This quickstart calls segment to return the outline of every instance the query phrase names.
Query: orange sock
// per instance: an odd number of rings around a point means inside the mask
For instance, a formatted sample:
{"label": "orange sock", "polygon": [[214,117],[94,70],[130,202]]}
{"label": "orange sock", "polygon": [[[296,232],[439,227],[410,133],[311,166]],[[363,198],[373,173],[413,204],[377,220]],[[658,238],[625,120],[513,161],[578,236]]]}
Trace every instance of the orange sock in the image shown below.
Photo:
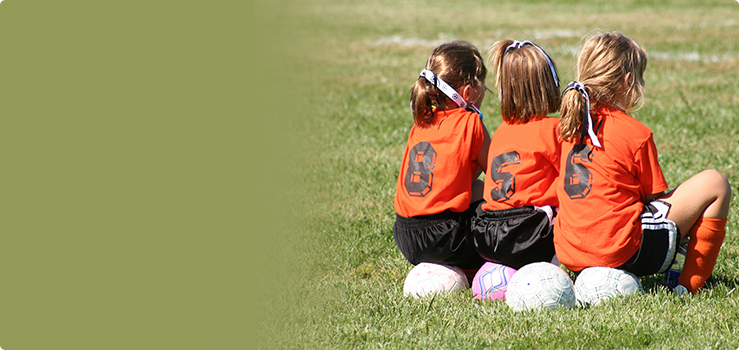
{"label": "orange sock", "polygon": [[727,219],[707,218],[699,218],[691,230],[684,266],[679,278],[678,283],[684,286],[692,293],[703,287],[713,271],[720,248],[725,237]]}

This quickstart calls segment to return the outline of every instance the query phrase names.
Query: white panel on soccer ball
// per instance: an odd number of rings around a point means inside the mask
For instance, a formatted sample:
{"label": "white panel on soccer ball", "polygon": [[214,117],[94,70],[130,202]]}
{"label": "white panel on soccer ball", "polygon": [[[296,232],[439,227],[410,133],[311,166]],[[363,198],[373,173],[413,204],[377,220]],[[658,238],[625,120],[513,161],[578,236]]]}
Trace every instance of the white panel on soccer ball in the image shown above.
{"label": "white panel on soccer ball", "polygon": [[506,302],[508,306],[515,310],[524,310],[545,308],[550,309],[558,307],[571,308],[575,306],[576,302],[573,284],[567,273],[559,267],[550,263],[542,262],[538,262],[523,266],[511,277],[506,294]]}
{"label": "white panel on soccer ball", "polygon": [[436,293],[463,290],[469,288],[469,284],[466,276],[460,268],[453,266],[443,265],[423,262],[417,265],[409,272],[404,284],[404,294],[409,296],[420,297]]}
{"label": "white panel on soccer ball", "polygon": [[583,306],[590,305],[595,305],[605,300],[621,295],[625,295],[635,293],[642,291],[642,286],[640,280],[634,275],[628,272],[622,270],[606,267],[590,267],[581,271],[574,284],[576,296],[578,303]]}

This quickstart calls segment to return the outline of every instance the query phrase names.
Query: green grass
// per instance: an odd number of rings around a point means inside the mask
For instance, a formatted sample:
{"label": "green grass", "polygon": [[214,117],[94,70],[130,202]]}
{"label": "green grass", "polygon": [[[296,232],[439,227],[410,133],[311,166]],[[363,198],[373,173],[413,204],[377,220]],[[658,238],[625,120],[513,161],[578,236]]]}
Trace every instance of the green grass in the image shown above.
{"label": "green grass", "polygon": [[[734,1],[623,1],[606,4],[600,2],[476,1],[359,1],[318,0],[293,5],[285,14],[291,29],[285,45],[294,72],[293,89],[284,97],[294,99],[286,127],[294,135],[289,158],[300,166],[283,169],[290,182],[287,213],[296,219],[281,223],[274,240],[286,248],[277,255],[279,268],[266,283],[257,310],[261,320],[257,347],[267,349],[391,348],[395,349],[582,348],[705,348],[736,349],[739,345],[739,223],[737,196],[739,180],[739,58],[733,38],[739,37],[739,5]],[[507,38],[533,40],[549,52],[558,66],[563,84],[573,79],[574,56],[586,34],[598,29],[621,31],[643,44],[650,56],[646,77],[646,104],[633,115],[654,131],[662,168],[672,188],[705,168],[716,168],[728,177],[734,191],[727,236],[714,273],[716,284],[697,296],[680,300],[659,284],[660,276],[642,278],[646,292],[587,309],[516,313],[500,302],[484,303],[473,301],[470,290],[419,301],[402,296],[402,283],[411,266],[398,251],[392,238],[393,200],[400,160],[412,119],[408,106],[408,91],[433,47],[444,41],[464,38],[485,52],[494,41]],[[488,129],[493,132],[500,121],[497,99],[488,95],[482,108]]]}

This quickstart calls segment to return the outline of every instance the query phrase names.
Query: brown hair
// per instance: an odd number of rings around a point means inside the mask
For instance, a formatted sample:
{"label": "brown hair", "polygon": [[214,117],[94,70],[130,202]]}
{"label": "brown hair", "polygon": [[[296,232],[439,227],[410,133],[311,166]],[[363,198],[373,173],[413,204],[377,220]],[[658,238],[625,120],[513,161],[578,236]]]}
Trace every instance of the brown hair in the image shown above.
{"label": "brown hair", "polygon": [[500,93],[501,114],[504,121],[511,123],[525,123],[543,118],[548,114],[559,110],[561,98],[557,80],[554,75],[552,68],[556,73],[556,67],[546,53],[532,43],[528,42],[516,48],[506,49],[516,41],[510,40],[502,40],[493,44],[488,53],[489,60],[491,61],[496,73],[496,86]]}
{"label": "brown hair", "polygon": [[[634,40],[620,33],[602,33],[590,37],[584,44],[578,56],[576,71],[576,80],[584,85],[591,103],[591,109],[596,105],[605,105],[625,111],[629,111],[634,107],[639,108],[642,103],[644,83],[643,76],[647,63],[647,55],[645,50]],[[562,139],[566,141],[579,140],[583,125],[586,101],[580,93],[575,90],[564,92],[560,109],[560,129]]]}
{"label": "brown hair", "polygon": [[[433,50],[424,68],[430,70],[439,78],[456,90],[468,85],[476,88],[484,84],[487,71],[480,53],[476,47],[467,41],[454,41],[441,45]],[[427,79],[420,77],[414,84],[410,91],[410,99],[415,123],[420,125],[432,123],[434,108],[445,108],[445,106],[456,106],[455,102],[450,99]]]}

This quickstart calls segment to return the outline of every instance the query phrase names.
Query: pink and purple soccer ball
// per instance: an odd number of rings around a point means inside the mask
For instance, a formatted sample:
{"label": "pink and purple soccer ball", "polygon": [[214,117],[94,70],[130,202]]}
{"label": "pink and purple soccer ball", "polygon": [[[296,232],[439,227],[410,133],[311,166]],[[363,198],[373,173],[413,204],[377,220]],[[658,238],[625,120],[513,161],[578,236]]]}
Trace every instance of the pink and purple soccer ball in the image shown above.
{"label": "pink and purple soccer ball", "polygon": [[474,277],[472,283],[472,288],[474,299],[485,301],[496,300],[505,300],[508,283],[516,270],[510,267],[500,264],[492,262],[486,262],[478,271]]}

